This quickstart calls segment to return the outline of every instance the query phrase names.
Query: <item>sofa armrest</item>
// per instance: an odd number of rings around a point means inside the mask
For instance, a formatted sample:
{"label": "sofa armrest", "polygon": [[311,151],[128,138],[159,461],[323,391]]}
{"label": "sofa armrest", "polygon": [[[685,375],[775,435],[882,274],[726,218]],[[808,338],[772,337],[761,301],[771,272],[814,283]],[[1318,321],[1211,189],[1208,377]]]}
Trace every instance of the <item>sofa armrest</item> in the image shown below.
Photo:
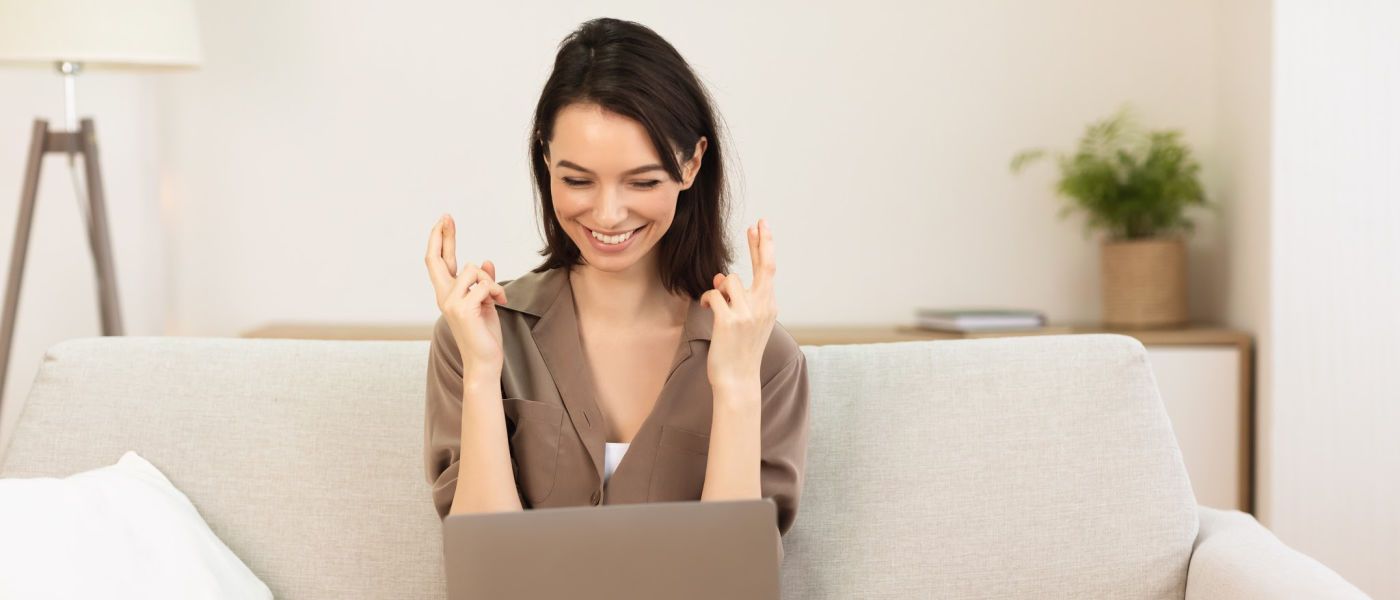
{"label": "sofa armrest", "polygon": [[1286,545],[1251,515],[1237,510],[1225,510],[1198,506],[1200,526],[1189,563],[1185,600],[1200,600],[1267,598],[1307,598],[1368,599],[1367,595],[1323,564]]}

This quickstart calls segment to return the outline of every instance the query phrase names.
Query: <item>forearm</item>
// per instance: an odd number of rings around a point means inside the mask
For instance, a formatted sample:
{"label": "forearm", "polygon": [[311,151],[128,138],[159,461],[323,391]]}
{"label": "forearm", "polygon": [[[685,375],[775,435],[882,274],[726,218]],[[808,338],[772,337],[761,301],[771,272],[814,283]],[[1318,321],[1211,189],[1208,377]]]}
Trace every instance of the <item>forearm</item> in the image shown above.
{"label": "forearm", "polygon": [[522,510],[510,457],[499,378],[476,381],[469,377],[464,380],[462,404],[461,442],[458,477],[449,514]]}
{"label": "forearm", "polygon": [[715,387],[712,423],[705,479],[700,500],[761,499],[761,384],[756,378],[748,383]]}

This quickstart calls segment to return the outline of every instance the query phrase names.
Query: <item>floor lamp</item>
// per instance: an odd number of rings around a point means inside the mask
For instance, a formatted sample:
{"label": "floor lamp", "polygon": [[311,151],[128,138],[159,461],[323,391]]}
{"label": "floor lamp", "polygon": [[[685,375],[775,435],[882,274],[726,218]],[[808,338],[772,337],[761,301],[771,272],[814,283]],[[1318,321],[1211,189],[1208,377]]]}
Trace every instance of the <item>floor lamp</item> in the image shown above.
{"label": "floor lamp", "polygon": [[[8,371],[27,250],[44,158],[53,153],[67,156],[94,261],[103,335],[123,335],[94,123],[92,118],[77,119],[76,77],[84,68],[150,69],[189,68],[199,65],[201,53],[193,0],[0,0],[0,63],[27,66],[56,66],[64,82],[65,118],[64,129],[52,128],[45,119],[34,119],[21,192],[0,331],[0,409]],[[78,183],[77,161],[81,157],[85,186]]]}

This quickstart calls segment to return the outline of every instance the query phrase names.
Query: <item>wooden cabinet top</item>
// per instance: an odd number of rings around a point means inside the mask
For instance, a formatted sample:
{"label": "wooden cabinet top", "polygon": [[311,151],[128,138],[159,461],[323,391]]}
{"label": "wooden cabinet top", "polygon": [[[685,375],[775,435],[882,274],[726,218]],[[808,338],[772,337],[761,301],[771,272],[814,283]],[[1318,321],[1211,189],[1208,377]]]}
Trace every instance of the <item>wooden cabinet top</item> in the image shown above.
{"label": "wooden cabinet top", "polygon": [[[1193,325],[1185,327],[1157,329],[1122,329],[1090,324],[1077,325],[1054,325],[1034,330],[964,333],[927,330],[908,325],[783,325],[800,345],[850,344],[924,340],[1090,333],[1118,333],[1137,338],[1145,345],[1231,345],[1248,349],[1251,344],[1251,336],[1246,332],[1210,325]],[[272,323],[244,332],[242,337],[353,340],[428,340],[431,335],[432,324],[312,323]]]}

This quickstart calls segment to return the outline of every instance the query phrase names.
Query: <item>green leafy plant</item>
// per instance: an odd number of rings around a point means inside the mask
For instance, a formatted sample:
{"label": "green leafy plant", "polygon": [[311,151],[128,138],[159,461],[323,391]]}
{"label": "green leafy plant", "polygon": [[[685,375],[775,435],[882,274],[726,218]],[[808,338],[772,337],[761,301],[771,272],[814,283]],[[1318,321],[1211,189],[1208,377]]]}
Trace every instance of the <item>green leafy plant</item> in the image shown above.
{"label": "green leafy plant", "polygon": [[[1198,175],[1200,167],[1176,130],[1142,132],[1128,108],[1124,107],[1111,117],[1089,124],[1075,152],[1057,154],[1061,175],[1055,190],[1070,202],[1058,212],[1061,219],[1077,209],[1086,212],[1085,235],[1095,228],[1103,230],[1113,240],[1142,239],[1194,231],[1194,223],[1185,213],[1190,206],[1214,206],[1207,203]],[[1014,173],[1049,154],[1045,149],[1036,148],[1020,152],[1011,160],[1010,169]]]}

